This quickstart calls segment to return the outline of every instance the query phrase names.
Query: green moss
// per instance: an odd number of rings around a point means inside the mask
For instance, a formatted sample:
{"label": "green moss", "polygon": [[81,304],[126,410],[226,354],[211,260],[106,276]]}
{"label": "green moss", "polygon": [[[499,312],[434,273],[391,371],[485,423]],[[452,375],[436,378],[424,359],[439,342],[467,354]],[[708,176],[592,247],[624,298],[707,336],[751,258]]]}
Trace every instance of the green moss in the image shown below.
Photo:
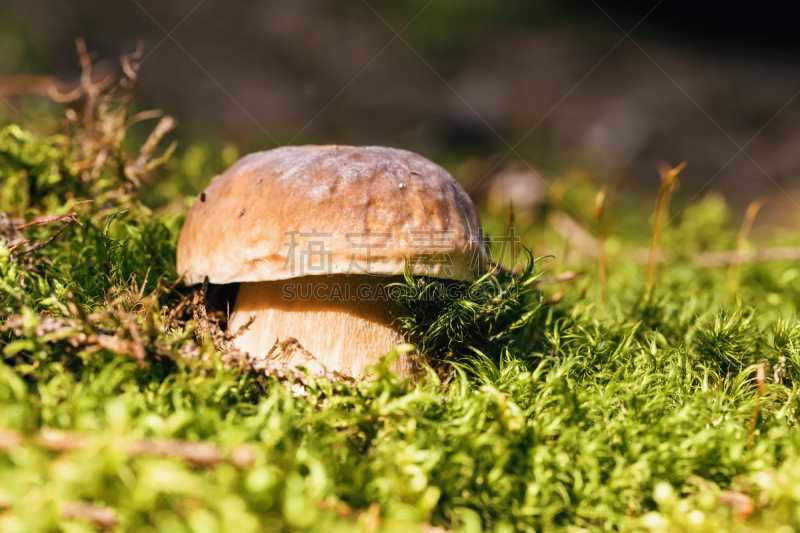
{"label": "green moss", "polygon": [[[102,199],[76,208],[79,220],[38,252],[12,256],[6,243],[0,243],[0,344],[0,431],[21,431],[25,443],[0,446],[0,507],[2,531],[84,531],[91,527],[61,517],[64,502],[85,501],[111,508],[125,531],[218,531],[418,529],[419,524],[441,525],[454,530],[742,530],[800,526],[795,510],[800,502],[800,435],[796,432],[800,370],[800,279],[786,260],[742,266],[736,300],[724,303],[728,269],[700,267],[691,261],[696,253],[733,246],[736,231],[719,199],[707,199],[678,219],[663,241],[667,258],[651,291],[644,291],[640,265],[611,257],[607,304],[600,304],[593,262],[579,259],[571,267],[588,272],[556,303],[551,297],[566,286],[540,284],[544,266],[529,256],[521,275],[489,275],[453,294],[441,281],[407,276],[401,287],[401,326],[435,366],[418,384],[389,373],[387,360],[374,370],[376,378],[352,383],[308,379],[301,396],[296,382],[261,376],[226,363],[209,340],[196,341],[193,320],[170,321],[169,315],[189,289],[175,284],[175,247],[183,215],[155,214],[132,195],[113,196],[124,179],[111,168],[101,184],[77,183],[65,145],[38,139],[15,126],[0,135],[0,195],[4,212],[29,220],[66,210],[74,200]],[[246,444],[253,452],[253,462],[242,469],[225,461],[213,468],[197,467],[175,458],[128,454],[126,444],[142,437],[211,442],[227,454]],[[172,161],[161,190],[181,191],[207,168],[210,149],[206,145]],[[85,441],[76,451],[58,454],[35,443],[42,428],[81,432]],[[97,341],[102,334],[133,344],[136,330],[146,365]],[[747,444],[756,401],[755,367],[766,364],[766,394],[760,401],[752,451]],[[752,498],[753,510],[739,523],[726,491],[735,491]],[[632,223],[619,231],[647,240],[648,212],[625,215]],[[24,238],[43,243],[60,229],[61,222],[24,228]]]}

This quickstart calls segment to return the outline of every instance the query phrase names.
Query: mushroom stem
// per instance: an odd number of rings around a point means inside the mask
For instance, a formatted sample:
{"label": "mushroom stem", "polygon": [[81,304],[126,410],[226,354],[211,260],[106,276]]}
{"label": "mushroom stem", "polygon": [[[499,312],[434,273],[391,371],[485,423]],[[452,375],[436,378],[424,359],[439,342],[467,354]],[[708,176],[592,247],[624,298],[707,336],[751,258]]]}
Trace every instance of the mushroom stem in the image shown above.
{"label": "mushroom stem", "polygon": [[[376,364],[380,358],[396,346],[406,342],[392,322],[400,307],[389,298],[388,284],[398,278],[387,276],[355,275],[319,275],[272,281],[242,283],[230,319],[230,330],[236,331],[254,317],[253,325],[233,341],[235,347],[258,357],[266,357],[276,342],[294,338],[329,372],[335,371],[357,377],[362,376],[365,367]],[[402,354],[392,364],[392,370],[406,377],[413,371],[409,354]],[[300,359],[287,361],[290,366],[304,364]]]}

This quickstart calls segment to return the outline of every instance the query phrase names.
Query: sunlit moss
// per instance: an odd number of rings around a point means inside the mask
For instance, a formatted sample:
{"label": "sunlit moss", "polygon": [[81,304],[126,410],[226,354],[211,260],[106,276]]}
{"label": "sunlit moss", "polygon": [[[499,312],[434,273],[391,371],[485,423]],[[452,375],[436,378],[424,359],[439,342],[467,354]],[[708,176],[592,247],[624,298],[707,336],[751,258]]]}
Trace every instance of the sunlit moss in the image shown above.
{"label": "sunlit moss", "polygon": [[[373,527],[415,530],[424,523],[460,530],[483,528],[501,531],[671,529],[688,531],[762,529],[800,525],[795,510],[800,502],[800,437],[796,430],[800,371],[800,278],[787,260],[742,266],[740,290],[732,304],[722,301],[728,271],[694,264],[694,254],[735,242],[727,210],[712,197],[681,217],[664,233],[665,263],[659,265],[653,290],[644,290],[642,265],[610,256],[607,304],[600,303],[592,261],[582,257],[571,266],[587,273],[573,285],[541,284],[545,263],[528,258],[521,273],[489,275],[471,288],[462,284],[456,297],[435,297],[444,282],[407,276],[400,326],[437,367],[416,383],[388,372],[388,361],[374,369],[374,379],[355,382],[310,380],[305,387],[225,366],[211,342],[199,342],[190,323],[170,329],[163,318],[181,297],[155,288],[175,284],[174,256],[182,215],[157,215],[133,199],[82,204],[77,223],[32,256],[15,256],[0,242],[0,324],[21,316],[19,330],[0,332],[4,361],[0,368],[0,431],[22,431],[26,444],[0,448],[0,506],[0,531],[80,530],[59,515],[65,501],[87,501],[113,509],[124,531],[363,531]],[[63,170],[64,152],[16,128],[5,130],[0,152],[0,196],[3,210],[32,221],[88,196]],[[105,313],[111,304],[131,315],[145,349],[146,365],[106,349],[89,350],[71,334],[36,335],[45,318],[73,316],[84,325],[92,313]],[[252,446],[254,463],[242,469],[225,462],[211,469],[197,468],[175,458],[134,457],[125,451],[125,442],[143,437],[213,442],[227,455],[243,443]],[[204,145],[173,161],[175,192],[209,172],[214,160],[233,158]],[[87,440],[81,449],[59,455],[34,443],[42,427],[81,432]],[[755,402],[754,367],[766,364],[766,387],[751,452],[747,436]],[[52,191],[33,202],[25,186],[32,180],[56,180]],[[59,223],[25,228],[25,237],[40,242],[54,235]],[[118,323],[102,317],[91,323],[94,333],[114,335]],[[733,511],[728,490],[752,502],[750,512]],[[648,213],[643,211],[635,224],[646,239]],[[193,360],[179,357],[191,343],[198,343]]]}

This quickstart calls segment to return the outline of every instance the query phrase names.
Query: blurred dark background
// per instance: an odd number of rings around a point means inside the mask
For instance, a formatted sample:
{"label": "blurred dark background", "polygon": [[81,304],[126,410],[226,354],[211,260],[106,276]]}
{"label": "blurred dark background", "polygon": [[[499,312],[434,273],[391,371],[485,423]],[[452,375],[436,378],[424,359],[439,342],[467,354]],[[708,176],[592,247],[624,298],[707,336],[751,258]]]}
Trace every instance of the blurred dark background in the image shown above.
{"label": "blurred dark background", "polygon": [[739,7],[676,1],[541,0],[528,2],[505,0],[370,0],[164,1],[142,0],[102,1],[2,0],[0,12],[0,115],[15,121],[15,110],[34,107],[7,76],[50,75],[71,83],[80,75],[73,40],[82,35],[98,61],[98,72],[119,70],[119,57],[143,42],[145,58],[138,90],[138,107],[163,109],[180,119],[179,136],[234,143],[244,152],[290,143],[384,144],[417,151],[445,165],[477,196],[492,194],[491,184],[498,181],[520,201],[544,193],[536,175],[550,180],[565,173],[583,172],[600,182],[622,176],[634,194],[650,194],[658,185],[657,163],[689,161],[681,178],[684,197],[717,189],[737,208],[764,194],[776,197],[762,216],[775,222],[800,223],[800,166],[800,63],[800,44],[789,4],[770,1]]}

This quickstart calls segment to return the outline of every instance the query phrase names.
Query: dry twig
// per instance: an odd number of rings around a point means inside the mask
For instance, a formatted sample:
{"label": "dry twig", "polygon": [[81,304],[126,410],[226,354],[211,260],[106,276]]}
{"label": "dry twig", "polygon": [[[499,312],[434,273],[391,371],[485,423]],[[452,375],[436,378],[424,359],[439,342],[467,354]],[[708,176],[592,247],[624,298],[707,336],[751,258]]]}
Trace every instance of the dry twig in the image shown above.
{"label": "dry twig", "polygon": [[570,271],[559,274],[540,278],[535,283],[537,287],[543,285],[555,283],[559,283],[573,280],[583,276],[585,274],[581,272]]}
{"label": "dry twig", "polygon": [[68,502],[63,505],[61,515],[65,520],[75,520],[87,522],[99,529],[106,530],[114,530],[118,525],[118,520],[111,508],[99,506],[86,502]]}
{"label": "dry twig", "polygon": [[698,254],[695,258],[695,263],[701,266],[712,267],[720,267],[732,265],[735,262],[740,263],[747,263],[782,260],[800,260],[800,248],[784,247],[776,247],[748,251],[708,252]]}
{"label": "dry twig", "polygon": [[[16,231],[29,227],[45,225],[54,222],[60,222],[64,225],[58,231],[47,240],[18,252],[19,256],[34,252],[43,248],[51,243],[73,223],[81,224],[77,219],[77,213],[73,211],[74,207],[81,204],[90,203],[91,200],[80,201],[72,204],[64,215],[54,215],[45,217],[26,223],[16,226]],[[17,244],[9,249],[9,253],[13,253],[31,241],[27,240]]]}
{"label": "dry twig", "polygon": [[[251,446],[243,445],[236,447],[228,455],[216,444],[208,442],[195,442],[176,439],[150,439],[146,438],[120,442],[122,447],[131,457],[152,456],[179,460],[195,467],[212,468],[226,460],[239,468],[251,468],[255,462],[255,452]],[[10,452],[27,444],[58,453],[66,453],[84,450],[96,445],[96,441],[88,434],[47,429],[43,429],[29,439],[21,432],[10,430],[0,430],[0,450]]]}

